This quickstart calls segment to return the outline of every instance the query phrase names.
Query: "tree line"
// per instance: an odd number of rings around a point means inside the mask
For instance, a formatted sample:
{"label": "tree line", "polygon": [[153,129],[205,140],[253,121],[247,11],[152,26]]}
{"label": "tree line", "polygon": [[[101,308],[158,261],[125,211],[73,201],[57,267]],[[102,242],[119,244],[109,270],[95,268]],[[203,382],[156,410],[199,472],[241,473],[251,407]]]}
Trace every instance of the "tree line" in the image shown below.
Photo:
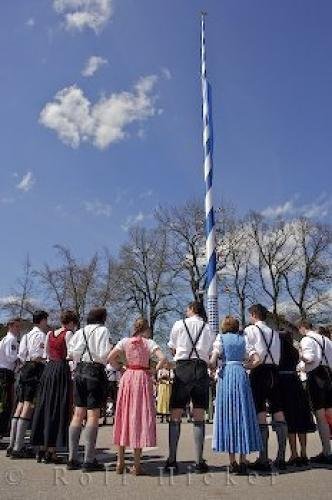
{"label": "tree line", "polygon": [[[34,268],[28,255],[20,276],[7,298],[1,300],[1,307],[6,313],[24,318],[37,307],[46,308],[55,319],[62,309],[72,308],[83,322],[89,308],[98,304],[107,307],[109,314],[109,326],[114,335],[119,337],[129,330],[133,317],[140,315],[147,318],[153,333],[166,334],[172,321],[182,315],[187,302],[191,300],[204,301],[206,273],[205,264],[205,217],[203,205],[200,201],[192,200],[182,206],[157,208],[152,227],[134,226],[129,230],[126,242],[121,246],[117,255],[112,255],[108,249],[103,249],[84,261],[75,256],[71,249],[61,244],[55,245],[56,263],[52,265],[46,262],[38,268]],[[285,220],[281,218],[270,219],[253,212],[239,218],[232,207],[223,206],[216,211],[217,255],[221,314],[237,314],[243,326],[246,322],[246,310],[251,303],[260,301],[265,304],[277,319],[286,315],[292,320],[309,317],[323,324],[331,323],[332,283],[331,260],[332,238],[331,226],[304,217]]]}

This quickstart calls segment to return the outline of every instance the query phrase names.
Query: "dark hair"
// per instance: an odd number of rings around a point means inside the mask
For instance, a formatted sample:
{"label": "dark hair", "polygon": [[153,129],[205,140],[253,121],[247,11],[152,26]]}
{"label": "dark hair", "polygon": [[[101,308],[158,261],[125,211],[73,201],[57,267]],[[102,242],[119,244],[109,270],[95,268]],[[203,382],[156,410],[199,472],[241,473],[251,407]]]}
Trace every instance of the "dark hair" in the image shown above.
{"label": "dark hair", "polygon": [[252,304],[254,305],[250,306],[248,310],[251,315],[255,315],[259,320],[264,321],[266,320],[268,314],[268,310],[261,304]]}
{"label": "dark hair", "polygon": [[106,308],[102,307],[98,307],[90,310],[87,317],[87,324],[105,324],[107,316],[107,312]]}
{"label": "dark hair", "polygon": [[72,322],[76,325],[78,325],[79,321],[77,314],[74,311],[70,310],[66,310],[62,312],[60,316],[61,324],[66,325],[67,325]]}
{"label": "dark hair", "polygon": [[33,323],[34,325],[38,325],[40,324],[42,320],[47,320],[49,315],[48,314],[46,311],[42,310],[38,310],[33,313]]}
{"label": "dark hair", "polygon": [[326,338],[331,339],[331,334],[329,328],[321,326],[318,329],[318,333],[323,336],[328,337]]}
{"label": "dark hair", "polygon": [[19,317],[14,317],[16,318],[10,318],[7,322],[7,327],[11,326],[12,325],[17,322],[19,323],[23,320]]}
{"label": "dark hair", "polygon": [[221,326],[222,333],[226,333],[228,332],[233,333],[237,333],[239,330],[239,321],[235,318],[229,315],[222,320],[220,327]]}
{"label": "dark hair", "polygon": [[204,322],[207,322],[207,316],[203,303],[199,301],[193,301],[189,303],[187,307],[193,311],[193,313],[199,316],[203,319]]}
{"label": "dark hair", "polygon": [[308,320],[307,319],[303,319],[298,322],[298,328],[304,327],[306,330],[309,330],[313,328],[313,324]]}
{"label": "dark hair", "polygon": [[140,317],[141,318],[137,318],[134,322],[134,325],[133,332],[132,336],[136,336],[140,335],[146,331],[150,329],[147,319]]}

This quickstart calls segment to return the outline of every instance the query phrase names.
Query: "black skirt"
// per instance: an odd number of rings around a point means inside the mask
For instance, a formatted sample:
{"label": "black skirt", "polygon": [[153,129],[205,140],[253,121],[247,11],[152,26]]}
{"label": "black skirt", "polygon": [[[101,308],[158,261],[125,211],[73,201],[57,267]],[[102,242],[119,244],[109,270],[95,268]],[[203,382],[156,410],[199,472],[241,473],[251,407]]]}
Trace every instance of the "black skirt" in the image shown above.
{"label": "black skirt", "polygon": [[46,365],[40,382],[40,386],[32,424],[31,439],[32,445],[49,447],[64,448],[68,448],[68,430],[71,416],[72,386],[70,369],[67,360],[49,361]]}
{"label": "black skirt", "polygon": [[308,433],[315,432],[316,428],[314,423],[307,392],[304,388],[301,381],[295,372],[285,373],[281,371],[279,374],[280,387],[281,391],[282,405],[289,433]]}
{"label": "black skirt", "polygon": [[11,371],[0,367],[0,436],[8,435],[10,425],[10,421],[13,409],[13,397],[14,375],[15,374]]}

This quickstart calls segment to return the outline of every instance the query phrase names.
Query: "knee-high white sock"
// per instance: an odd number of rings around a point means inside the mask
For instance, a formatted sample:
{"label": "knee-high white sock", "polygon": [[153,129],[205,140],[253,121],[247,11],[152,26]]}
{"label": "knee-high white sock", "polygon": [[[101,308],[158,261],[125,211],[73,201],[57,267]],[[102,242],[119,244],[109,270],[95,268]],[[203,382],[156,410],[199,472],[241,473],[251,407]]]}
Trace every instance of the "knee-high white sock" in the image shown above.
{"label": "knee-high white sock", "polygon": [[14,447],[14,451],[19,451],[23,448],[25,435],[27,430],[30,423],[30,419],[20,417],[18,420],[16,434],[15,442]]}
{"label": "knee-high white sock", "polygon": [[13,449],[15,442],[16,438],[17,428],[19,417],[13,417],[11,421],[10,436],[9,443],[9,447]]}
{"label": "knee-high white sock", "polygon": [[82,427],[80,426],[74,426],[70,425],[69,430],[69,461],[77,461],[78,459],[78,451],[80,438]]}
{"label": "knee-high white sock", "polygon": [[194,421],[193,426],[194,441],[195,445],[196,457],[196,463],[198,464],[202,462],[203,460],[203,454],[205,435],[205,422],[203,421]]}
{"label": "knee-high white sock", "polygon": [[84,431],[85,443],[84,462],[88,462],[90,463],[94,461],[96,453],[96,443],[98,431],[98,427],[94,426],[86,426]]}

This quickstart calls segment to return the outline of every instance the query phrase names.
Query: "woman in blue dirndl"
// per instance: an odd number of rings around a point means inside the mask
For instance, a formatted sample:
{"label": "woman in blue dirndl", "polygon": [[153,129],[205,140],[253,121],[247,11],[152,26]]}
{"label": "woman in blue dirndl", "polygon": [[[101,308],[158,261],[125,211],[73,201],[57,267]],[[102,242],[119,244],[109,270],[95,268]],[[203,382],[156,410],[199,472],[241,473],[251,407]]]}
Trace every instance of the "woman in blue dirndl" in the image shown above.
{"label": "woman in blue dirndl", "polygon": [[[230,460],[230,472],[247,473],[246,454],[261,450],[261,438],[249,379],[244,365],[257,363],[259,359],[257,354],[247,352],[245,338],[239,331],[239,321],[228,315],[223,321],[221,325],[222,334],[217,335],[211,360],[211,365],[215,365],[218,358],[222,358],[222,366],[219,371],[216,393],[216,401],[213,431],[213,440],[212,447],[215,452],[228,452]],[[236,452],[240,455],[238,464],[235,456]]]}

